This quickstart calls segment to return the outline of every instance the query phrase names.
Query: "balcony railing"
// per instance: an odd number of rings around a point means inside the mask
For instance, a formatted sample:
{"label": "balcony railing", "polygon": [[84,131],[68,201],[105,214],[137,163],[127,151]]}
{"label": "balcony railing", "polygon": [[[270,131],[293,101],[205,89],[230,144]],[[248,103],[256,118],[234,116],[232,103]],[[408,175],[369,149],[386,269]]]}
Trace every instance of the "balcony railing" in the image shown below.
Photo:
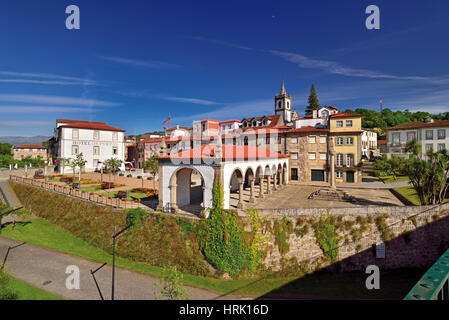
{"label": "balcony railing", "polygon": [[411,290],[403,300],[449,300],[449,248],[437,261],[433,266],[429,268],[425,274]]}

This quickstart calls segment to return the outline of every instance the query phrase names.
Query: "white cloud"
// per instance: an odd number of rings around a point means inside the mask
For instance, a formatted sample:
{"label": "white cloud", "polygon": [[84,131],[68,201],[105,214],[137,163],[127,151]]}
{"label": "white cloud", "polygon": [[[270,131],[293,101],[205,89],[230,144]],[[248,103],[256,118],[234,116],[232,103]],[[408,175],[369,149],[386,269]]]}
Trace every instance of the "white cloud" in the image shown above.
{"label": "white cloud", "polygon": [[84,113],[82,112],[90,113],[100,111],[88,108],[67,107],[49,106],[20,106],[12,105],[10,106],[0,105],[0,114],[7,114],[24,113],[28,114],[52,113]]}
{"label": "white cloud", "polygon": [[98,56],[98,58],[108,61],[117,63],[130,65],[135,66],[139,66],[149,68],[170,68],[177,67],[177,65],[172,64],[164,62],[153,60],[146,60],[146,61],[127,58],[118,57],[106,56]]}
{"label": "white cloud", "polygon": [[193,98],[176,97],[170,96],[158,96],[159,98],[170,101],[179,102],[196,104],[205,105],[214,105],[219,103],[213,101],[201,99]]}
{"label": "white cloud", "polygon": [[[38,73],[16,72],[0,70],[0,75],[5,76],[24,78],[35,78],[39,80],[19,79],[1,79],[0,82],[15,82],[30,83],[45,84],[68,85],[98,85],[97,82],[89,79],[77,77],[59,75],[44,73]],[[64,80],[62,81],[55,81],[57,80]]]}
{"label": "white cloud", "polygon": [[7,102],[27,103],[40,104],[52,104],[61,105],[84,106],[91,107],[95,106],[110,107],[121,105],[117,103],[99,100],[82,98],[71,97],[55,96],[38,95],[16,94],[0,94],[0,101]]}

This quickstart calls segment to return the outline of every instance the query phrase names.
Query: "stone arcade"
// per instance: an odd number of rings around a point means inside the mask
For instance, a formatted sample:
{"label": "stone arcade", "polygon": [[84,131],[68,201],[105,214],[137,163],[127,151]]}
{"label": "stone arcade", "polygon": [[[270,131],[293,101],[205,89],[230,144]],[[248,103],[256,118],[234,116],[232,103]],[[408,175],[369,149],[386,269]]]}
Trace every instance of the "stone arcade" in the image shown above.
{"label": "stone arcade", "polygon": [[[176,212],[180,210],[191,211],[193,206],[202,211],[212,206],[212,192],[215,179],[219,178],[222,183],[224,191],[224,209],[230,209],[236,207],[242,209],[249,203],[255,202],[256,198],[262,198],[271,193],[273,189],[278,189],[288,183],[288,156],[259,147],[242,145],[222,145],[219,138],[217,144],[206,144],[196,148],[182,151],[167,157],[163,141],[161,149],[161,157],[159,157],[159,202],[158,209],[167,212]],[[249,188],[249,200],[244,200],[244,192]],[[192,186],[193,177],[197,177],[198,186]],[[231,203],[235,199],[235,206]]]}

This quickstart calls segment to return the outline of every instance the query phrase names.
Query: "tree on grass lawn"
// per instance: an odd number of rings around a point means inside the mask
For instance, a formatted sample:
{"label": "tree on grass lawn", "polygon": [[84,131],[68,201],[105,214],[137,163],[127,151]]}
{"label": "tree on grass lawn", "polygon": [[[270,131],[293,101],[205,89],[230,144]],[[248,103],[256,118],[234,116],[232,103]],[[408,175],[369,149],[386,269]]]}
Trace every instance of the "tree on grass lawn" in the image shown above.
{"label": "tree on grass lawn", "polygon": [[[2,229],[7,223],[3,224],[2,223],[2,219],[10,215],[14,215],[18,217],[24,217],[29,215],[30,213],[29,211],[23,208],[22,208],[18,210],[14,210],[14,209],[9,207],[0,201],[0,235],[2,230]],[[9,223],[7,224],[11,223],[12,222],[7,222]]]}
{"label": "tree on grass lawn", "polygon": [[109,176],[111,181],[111,173],[115,173],[114,174],[118,171],[122,164],[122,160],[115,158],[111,158],[104,161],[104,165],[109,172]]}
{"label": "tree on grass lawn", "polygon": [[[78,153],[74,159],[73,159],[71,163],[73,164],[74,168],[75,168],[78,167],[79,169],[79,183],[81,183],[81,172],[83,167],[84,167],[87,162],[83,157],[83,153]],[[75,173],[75,169],[74,170],[74,174]]]}
{"label": "tree on grass lawn", "polygon": [[158,292],[154,290],[154,295],[157,301],[162,297],[164,297],[170,300],[188,300],[189,298],[187,293],[187,289],[182,285],[183,276],[182,273],[177,270],[176,266],[170,266],[166,267],[163,267],[163,272],[162,277],[158,285],[163,288]]}
{"label": "tree on grass lawn", "polygon": [[393,176],[394,180],[397,180],[397,175],[401,174],[402,172],[403,166],[405,159],[401,157],[393,156],[389,159],[385,156],[381,159],[375,161],[374,168],[379,176]]}
{"label": "tree on grass lawn", "polygon": [[316,91],[314,84],[313,83],[311,89],[310,94],[308,100],[309,106],[307,106],[305,113],[307,115],[312,115],[314,110],[319,110],[320,106]]}
{"label": "tree on grass lawn", "polygon": [[155,191],[155,178],[158,173],[158,162],[157,157],[159,157],[160,156],[156,153],[153,153],[152,155],[145,163],[146,166],[151,169],[152,174],[153,178],[153,188]]}
{"label": "tree on grass lawn", "polygon": [[437,152],[432,151],[428,153],[428,159],[425,160],[415,157],[406,160],[403,169],[404,174],[408,175],[422,205],[430,205],[441,204],[445,199],[449,185],[448,186],[449,172],[449,154],[447,150],[442,150]]}

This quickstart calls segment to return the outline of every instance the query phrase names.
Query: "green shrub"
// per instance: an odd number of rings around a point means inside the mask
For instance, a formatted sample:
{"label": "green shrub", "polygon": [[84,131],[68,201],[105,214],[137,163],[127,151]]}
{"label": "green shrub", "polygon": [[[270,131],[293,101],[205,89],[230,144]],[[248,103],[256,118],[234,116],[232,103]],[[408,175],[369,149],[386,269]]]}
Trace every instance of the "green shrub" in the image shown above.
{"label": "green shrub", "polygon": [[320,247],[326,257],[327,257],[333,261],[337,260],[339,250],[338,245],[339,240],[337,231],[335,225],[335,223],[330,215],[330,211],[328,209],[326,217],[321,216],[318,222],[314,224],[315,234],[316,239],[317,243]]}
{"label": "green shrub", "polygon": [[141,208],[132,208],[134,209],[130,209],[126,210],[126,225],[134,224],[133,225],[134,227],[139,228],[142,224],[143,218],[144,218],[150,214],[149,212]]}
{"label": "green shrub", "polygon": [[393,238],[393,234],[392,233],[388,227],[386,223],[386,216],[384,215],[377,217],[376,220],[375,220],[378,231],[381,233],[381,237],[384,242],[386,242],[392,239]]}
{"label": "green shrub", "polygon": [[273,230],[275,238],[275,243],[277,246],[281,255],[285,255],[290,250],[289,239],[289,235],[294,232],[293,227],[293,222],[284,217],[282,220],[276,220],[274,221]]}
{"label": "green shrub", "polygon": [[0,264],[0,300],[17,300],[18,298],[18,294],[9,287],[11,282],[11,279],[9,275],[4,271],[3,266],[4,265]]}

